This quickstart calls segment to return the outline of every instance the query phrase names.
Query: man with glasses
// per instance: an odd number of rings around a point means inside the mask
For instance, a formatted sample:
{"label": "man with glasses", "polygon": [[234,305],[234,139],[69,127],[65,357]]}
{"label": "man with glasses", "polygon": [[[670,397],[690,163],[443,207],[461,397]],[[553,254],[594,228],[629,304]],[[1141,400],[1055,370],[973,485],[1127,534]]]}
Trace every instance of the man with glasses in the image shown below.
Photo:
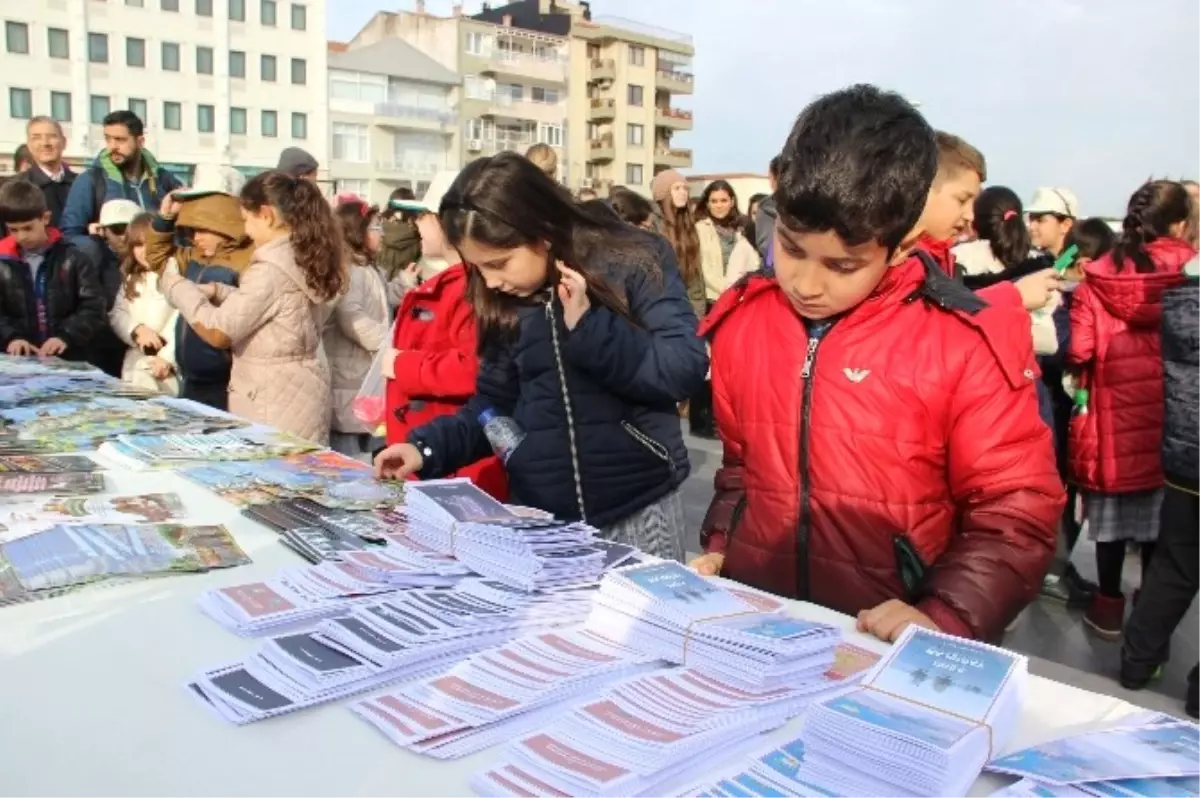
{"label": "man with glasses", "polygon": [[63,159],[66,143],[65,135],[60,123],[47,116],[38,116],[29,120],[26,126],[26,144],[34,161],[33,165],[20,174],[22,178],[30,181],[42,191],[51,215],[51,226],[59,226],[68,195],[77,175],[67,167]]}

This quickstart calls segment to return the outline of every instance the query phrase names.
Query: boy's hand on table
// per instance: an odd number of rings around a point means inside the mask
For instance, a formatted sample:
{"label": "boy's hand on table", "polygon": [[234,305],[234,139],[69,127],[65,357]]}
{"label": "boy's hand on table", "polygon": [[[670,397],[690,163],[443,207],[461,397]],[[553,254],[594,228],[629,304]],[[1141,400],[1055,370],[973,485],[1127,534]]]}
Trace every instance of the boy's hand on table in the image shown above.
{"label": "boy's hand on table", "polygon": [[861,611],[858,615],[856,627],[859,632],[870,634],[886,642],[894,642],[910,624],[914,624],[935,631],[940,631],[938,626],[926,615],[910,605],[896,599],[891,599],[871,609]]}
{"label": "boy's hand on table", "polygon": [[719,574],[724,562],[724,554],[718,553],[710,553],[701,555],[688,563],[688,566],[703,576],[714,576]]}
{"label": "boy's hand on table", "polygon": [[18,339],[10,342],[6,349],[7,355],[18,356],[33,356],[38,354],[38,348],[23,339]]}
{"label": "boy's hand on table", "polygon": [[57,356],[65,352],[68,348],[66,343],[61,338],[53,337],[44,342],[38,354],[42,357],[50,357]]}

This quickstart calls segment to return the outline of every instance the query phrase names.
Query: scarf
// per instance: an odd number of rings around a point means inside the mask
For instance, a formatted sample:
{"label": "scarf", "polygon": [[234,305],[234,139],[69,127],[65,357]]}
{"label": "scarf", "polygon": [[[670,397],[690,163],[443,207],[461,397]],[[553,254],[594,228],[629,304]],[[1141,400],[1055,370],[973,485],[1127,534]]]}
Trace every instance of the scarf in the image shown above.
{"label": "scarf", "polygon": [[[143,179],[147,181],[151,196],[157,196],[157,172],[160,164],[149,150],[141,149],[140,155],[143,172]],[[109,179],[121,184],[126,183],[126,178],[120,167],[113,163],[109,151],[105,150],[98,155],[95,162],[105,173]]]}

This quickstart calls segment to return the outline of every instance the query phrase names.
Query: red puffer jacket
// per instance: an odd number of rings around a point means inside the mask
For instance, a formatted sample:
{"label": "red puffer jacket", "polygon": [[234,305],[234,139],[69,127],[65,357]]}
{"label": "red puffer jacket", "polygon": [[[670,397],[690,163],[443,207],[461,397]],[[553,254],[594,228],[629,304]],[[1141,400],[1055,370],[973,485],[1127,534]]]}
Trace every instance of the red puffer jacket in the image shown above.
{"label": "red puffer jacket", "polygon": [[1070,313],[1071,334],[1066,358],[1068,366],[1083,369],[1082,382],[1089,390],[1088,411],[1071,419],[1069,454],[1072,480],[1087,490],[1115,494],[1156,489],[1164,485],[1161,456],[1164,399],[1161,343],[1162,293],[1183,282],[1182,268],[1197,252],[1181,239],[1160,238],[1147,245],[1147,252],[1157,269],[1151,273],[1138,273],[1130,262],[1119,272],[1113,260],[1107,256],[1085,267],[1086,278],[1075,291]]}
{"label": "red puffer jacket", "polygon": [[1027,314],[1018,308],[991,307],[936,268],[914,257],[891,270],[873,294],[817,337],[811,336],[775,280],[758,276],[726,292],[701,328],[712,335],[712,380],[716,417],[725,449],[714,498],[701,534],[706,552],[725,552],[723,574],[747,584],[853,614],[895,597],[916,606],[949,634],[993,640],[1037,592],[1053,555],[1056,526],[1066,499],[1055,465],[1050,431],[1038,417],[1033,353]]}
{"label": "red puffer jacket", "polygon": [[[476,353],[477,335],[473,313],[466,298],[467,274],[464,266],[458,263],[405,294],[398,310],[393,345],[399,352],[394,365],[395,376],[387,385],[387,443],[405,442],[410,431],[440,416],[454,413],[474,394],[478,364]],[[506,501],[508,496],[507,477],[499,460],[491,456],[447,476],[467,477],[498,500]]]}

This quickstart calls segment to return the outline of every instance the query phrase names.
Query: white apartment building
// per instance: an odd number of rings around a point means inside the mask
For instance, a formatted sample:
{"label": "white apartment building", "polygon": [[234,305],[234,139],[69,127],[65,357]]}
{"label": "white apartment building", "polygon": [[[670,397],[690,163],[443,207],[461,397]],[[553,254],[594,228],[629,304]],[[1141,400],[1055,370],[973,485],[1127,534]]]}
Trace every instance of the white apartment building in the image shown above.
{"label": "white apartment building", "polygon": [[[5,44],[0,59],[4,85],[0,118],[0,156],[5,156],[24,142],[26,119],[45,114],[60,120],[68,136],[67,157],[74,164],[89,162],[104,146],[101,119],[112,110],[130,109],[145,121],[147,149],[186,181],[197,163],[231,165],[249,175],[275,165],[282,148],[295,145],[310,151],[328,169],[327,58],[324,0],[0,0],[0,20],[4,24]],[[12,170],[11,157],[0,158],[0,174]]]}
{"label": "white apartment building", "polygon": [[392,38],[348,51],[344,45],[330,44],[329,79],[331,134],[330,175],[338,191],[351,191],[373,203],[382,204],[395,189],[405,186],[422,198],[438,171],[460,169],[458,109],[459,76],[404,40]]}

